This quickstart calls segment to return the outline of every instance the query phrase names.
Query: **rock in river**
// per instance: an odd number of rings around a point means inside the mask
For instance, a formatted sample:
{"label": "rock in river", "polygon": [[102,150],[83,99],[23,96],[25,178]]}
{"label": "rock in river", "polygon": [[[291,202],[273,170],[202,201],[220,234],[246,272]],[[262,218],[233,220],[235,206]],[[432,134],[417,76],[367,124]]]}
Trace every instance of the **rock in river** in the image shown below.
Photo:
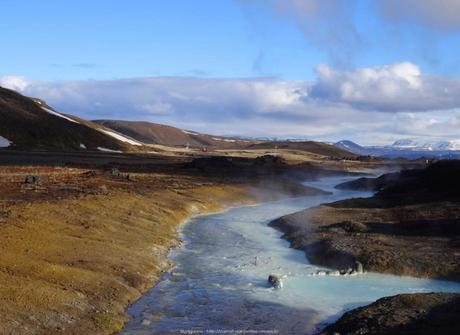
{"label": "rock in river", "polygon": [[271,274],[268,278],[268,282],[275,288],[277,289],[281,289],[283,287],[283,283],[280,277],[279,277],[275,275]]}

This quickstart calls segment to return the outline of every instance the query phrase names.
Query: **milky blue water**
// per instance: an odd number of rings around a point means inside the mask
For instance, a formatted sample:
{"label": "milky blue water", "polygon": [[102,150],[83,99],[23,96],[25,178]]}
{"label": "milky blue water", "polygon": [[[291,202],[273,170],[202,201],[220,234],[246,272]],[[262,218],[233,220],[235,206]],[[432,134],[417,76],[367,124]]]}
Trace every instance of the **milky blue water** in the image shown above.
{"label": "milky blue water", "polygon": [[[460,291],[459,283],[368,273],[358,276],[338,277],[310,275],[321,268],[309,264],[303,252],[288,248],[290,243],[280,238],[282,233],[266,225],[271,221],[281,216],[323,203],[351,197],[370,196],[371,193],[336,190],[332,187],[350,178],[335,177],[305,184],[334,192],[332,195],[303,197],[234,208],[220,214],[196,217],[182,227],[181,234],[184,243],[170,254],[177,266],[161,282],[146,294],[127,311],[132,319],[126,326],[122,334],[163,334],[198,333],[223,333],[232,334],[247,330],[260,333],[303,334],[313,334],[327,322],[331,322],[347,310],[370,303],[381,297],[403,293],[442,291]],[[285,276],[283,289],[277,290],[267,286],[267,276],[272,273]]]}

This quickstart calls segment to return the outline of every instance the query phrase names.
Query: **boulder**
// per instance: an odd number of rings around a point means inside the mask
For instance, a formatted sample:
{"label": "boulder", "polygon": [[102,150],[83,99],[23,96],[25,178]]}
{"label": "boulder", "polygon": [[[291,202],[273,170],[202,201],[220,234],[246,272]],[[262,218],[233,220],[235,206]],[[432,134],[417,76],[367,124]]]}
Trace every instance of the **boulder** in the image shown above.
{"label": "boulder", "polygon": [[119,169],[115,168],[112,168],[110,171],[110,175],[117,177],[121,177],[122,175],[122,174]]}
{"label": "boulder", "polygon": [[275,288],[277,289],[281,289],[283,287],[283,283],[280,277],[279,277],[275,275],[271,274],[268,278],[268,282]]}
{"label": "boulder", "polygon": [[25,182],[27,184],[40,185],[42,181],[40,176],[32,175],[28,175],[27,177],[26,175]]}

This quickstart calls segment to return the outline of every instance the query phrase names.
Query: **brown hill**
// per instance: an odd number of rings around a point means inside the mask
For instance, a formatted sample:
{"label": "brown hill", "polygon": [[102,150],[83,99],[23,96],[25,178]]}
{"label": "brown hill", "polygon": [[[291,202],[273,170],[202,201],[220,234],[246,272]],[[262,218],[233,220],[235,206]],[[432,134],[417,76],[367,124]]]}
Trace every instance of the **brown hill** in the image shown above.
{"label": "brown hill", "polygon": [[188,146],[194,148],[198,148],[207,147],[219,149],[239,149],[258,142],[234,138],[203,134],[197,132],[185,130],[170,126],[148,122],[140,121],[104,120],[95,120],[94,122],[143,142],[147,144],[156,144],[175,147],[183,147]]}
{"label": "brown hill", "polygon": [[183,147],[234,150],[263,150],[286,149],[306,152],[336,159],[351,158],[356,156],[344,150],[325,143],[309,141],[302,142],[280,141],[273,142],[252,140],[204,134],[192,131],[184,130],[170,126],[146,122],[107,120],[88,121],[74,116],[58,112],[41,100],[24,96],[14,91],[0,87],[0,148],[7,147],[18,150],[55,150],[65,151],[88,150],[111,151],[135,151],[150,150],[143,144],[157,144],[172,147]]}
{"label": "brown hill", "polygon": [[302,151],[309,152],[311,153],[334,158],[354,158],[358,156],[345,150],[329,144],[320,142],[310,141],[271,141],[269,142],[263,142],[251,144],[247,146],[247,149],[284,149]]}
{"label": "brown hill", "polygon": [[69,115],[59,113],[39,99],[29,98],[11,90],[0,87],[0,143],[0,147],[8,146],[13,149],[22,150],[97,150],[103,151],[116,150],[135,150],[140,144],[122,136],[94,123]]}
{"label": "brown hill", "polygon": [[135,121],[107,120],[95,120],[94,122],[138,140],[148,144],[157,144],[175,147],[183,147],[188,146],[192,148],[201,148],[206,147],[214,149],[228,149],[267,150],[284,149],[302,151],[315,154],[339,159],[344,158],[354,158],[356,155],[337,147],[325,143],[310,141],[294,142],[296,141],[262,141],[203,134],[197,132],[185,130],[165,125],[147,122]]}

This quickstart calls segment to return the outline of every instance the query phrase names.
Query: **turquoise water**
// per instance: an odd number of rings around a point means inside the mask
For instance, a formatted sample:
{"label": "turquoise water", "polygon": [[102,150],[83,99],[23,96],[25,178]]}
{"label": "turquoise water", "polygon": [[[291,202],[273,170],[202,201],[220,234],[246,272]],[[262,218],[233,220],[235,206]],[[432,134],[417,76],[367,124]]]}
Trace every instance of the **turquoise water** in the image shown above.
{"label": "turquoise water", "polygon": [[[460,291],[460,283],[368,273],[359,276],[339,277],[309,275],[322,268],[308,264],[303,252],[288,248],[290,243],[280,238],[282,233],[266,225],[271,221],[281,216],[323,203],[351,197],[370,196],[370,193],[335,190],[333,186],[348,179],[335,177],[305,184],[335,192],[326,196],[303,197],[234,208],[220,214],[196,217],[182,227],[181,234],[184,243],[170,254],[177,265],[161,282],[146,294],[127,311],[133,319],[126,325],[123,334],[168,334],[193,333],[240,333],[244,330],[250,330],[254,333],[306,334],[316,332],[326,322],[333,321],[347,310],[370,303],[381,297],[403,293],[442,291]],[[284,289],[276,290],[267,285],[267,276],[272,273],[284,276]]]}

